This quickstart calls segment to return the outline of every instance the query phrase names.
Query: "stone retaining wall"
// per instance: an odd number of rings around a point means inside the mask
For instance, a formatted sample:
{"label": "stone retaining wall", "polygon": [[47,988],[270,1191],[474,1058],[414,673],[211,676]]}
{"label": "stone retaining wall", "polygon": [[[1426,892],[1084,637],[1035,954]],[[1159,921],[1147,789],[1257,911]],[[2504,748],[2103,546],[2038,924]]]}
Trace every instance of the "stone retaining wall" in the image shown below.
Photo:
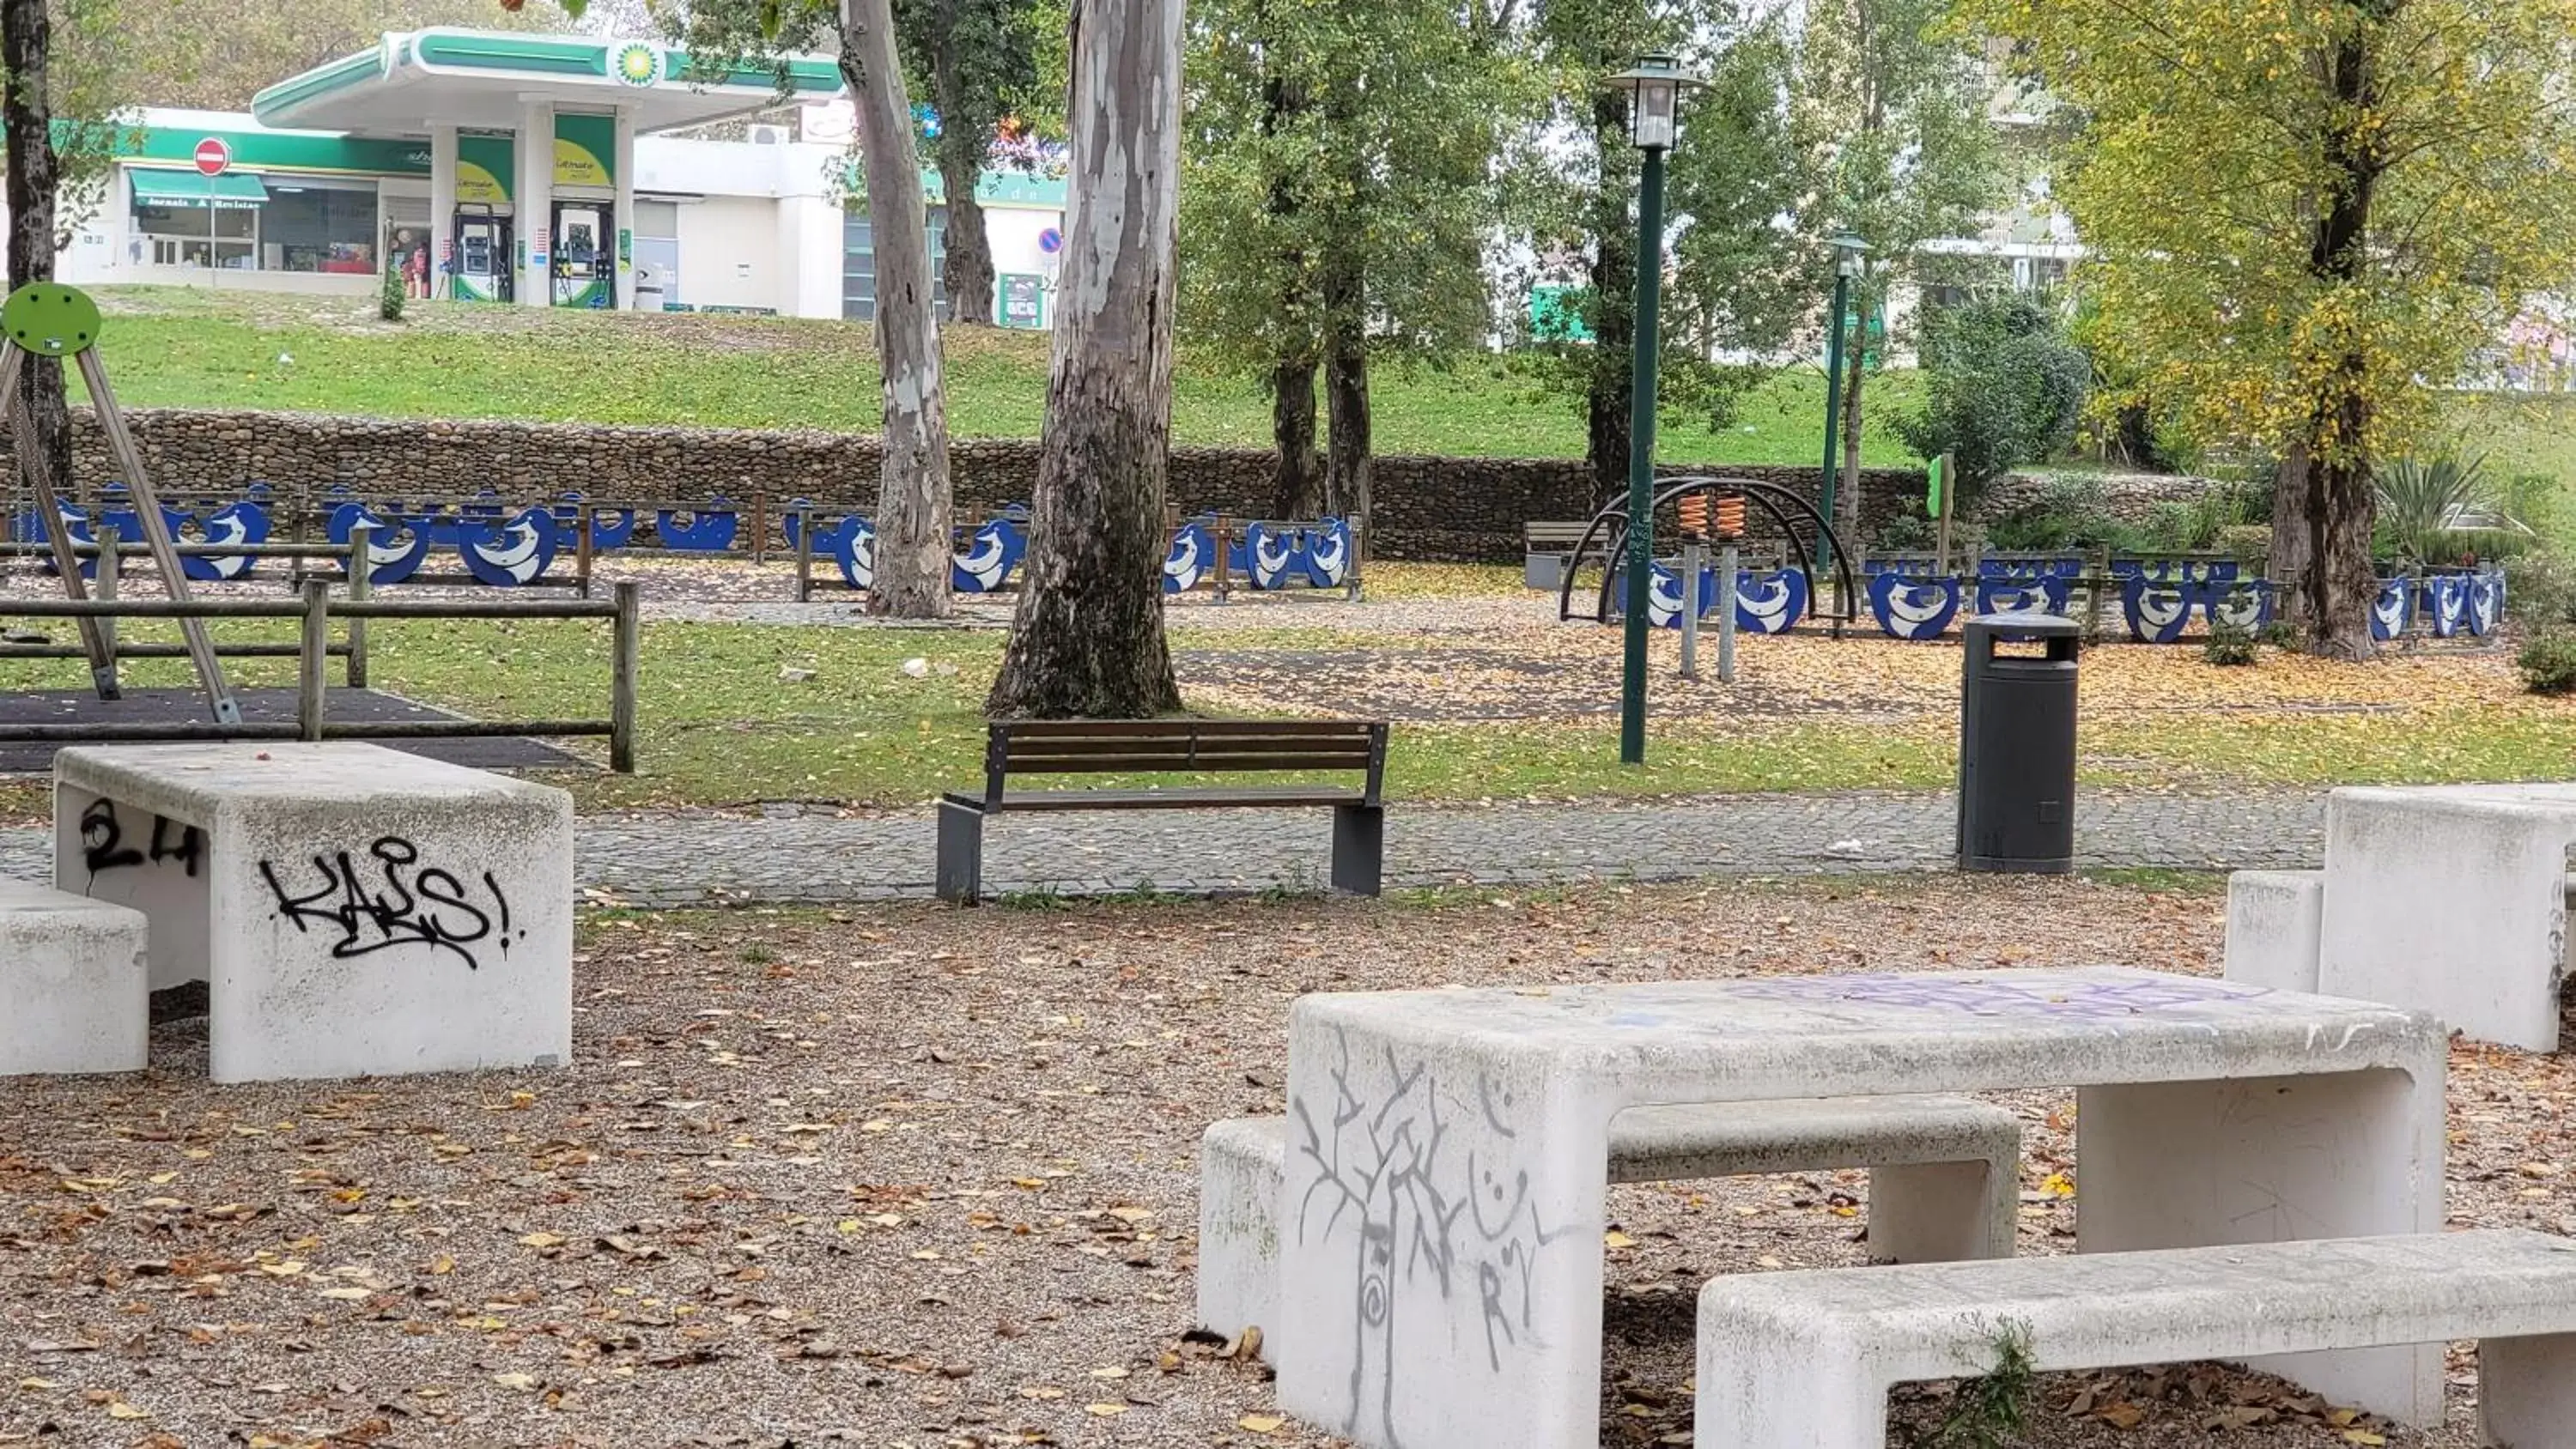
{"label": "stone retaining wall", "polygon": [[[831,506],[873,503],[880,452],[874,436],[791,431],[372,418],[313,414],[132,408],[128,414],[157,486],[172,502],[198,492],[228,495],[257,480],[290,490],[344,482],[360,493],[449,502],[491,487],[513,501],[538,502],[577,488],[598,502],[699,502],[723,495],[745,506],[764,493],[772,506],[799,495]],[[1435,561],[1511,561],[1521,556],[1523,522],[1587,517],[1594,490],[1581,461],[1387,456],[1376,460],[1374,557]],[[1177,447],[1171,456],[1170,499],[1180,511],[1258,516],[1267,511],[1272,461],[1267,451]],[[954,443],[951,464],[960,503],[991,508],[1030,497],[1039,450],[1034,440],[973,439]],[[1912,470],[1873,469],[1862,475],[1867,528],[1922,492],[1922,474]],[[112,475],[95,421],[75,409],[76,485],[85,495]],[[1812,488],[1814,469],[1770,467],[1666,468],[1667,476],[1710,471]]]}

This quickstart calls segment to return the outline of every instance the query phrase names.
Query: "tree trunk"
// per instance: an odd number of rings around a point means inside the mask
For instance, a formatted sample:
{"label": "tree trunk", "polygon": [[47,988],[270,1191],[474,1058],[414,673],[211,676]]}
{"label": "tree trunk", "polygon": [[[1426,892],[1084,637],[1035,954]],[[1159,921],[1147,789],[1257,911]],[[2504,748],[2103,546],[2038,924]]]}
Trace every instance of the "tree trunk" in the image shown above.
{"label": "tree trunk", "polygon": [[[2318,389],[2305,448],[2308,464],[2304,503],[2308,551],[2300,589],[2306,596],[2308,647],[2315,654],[2342,659],[2369,659],[2378,650],[2368,625],[2378,586],[2369,548],[2376,515],[2368,432],[2373,420],[2365,356],[2349,341],[2338,365]],[[2327,134],[2324,161],[2340,179],[2317,222],[2312,239],[2311,273],[2331,290],[2351,292],[2364,286],[2369,259],[2369,225],[2376,184],[2386,167],[2378,132],[2368,126],[2379,99],[2369,39],[2352,33],[2336,44],[2329,74],[2340,120]]]}
{"label": "tree trunk", "polygon": [[1163,625],[1161,580],[1169,542],[1164,515],[1172,376],[1182,0],[1076,0],[1073,8],[1070,181],[1059,308],[1024,584],[1011,641],[988,705],[994,716],[1132,718],[1168,714],[1181,708]]}
{"label": "tree trunk", "polygon": [[1590,325],[1594,334],[1587,399],[1587,456],[1595,481],[1595,505],[1626,496],[1631,459],[1631,402],[1636,242],[1625,189],[1611,190],[1622,173],[1611,161],[1628,149],[1625,100],[1606,94],[1595,102],[1593,133],[1600,156],[1604,190],[1595,201],[1593,227],[1595,246]]}
{"label": "tree trunk", "polygon": [[1847,375],[1840,425],[1842,454],[1841,475],[1837,490],[1835,529],[1845,547],[1856,546],[1861,536],[1860,464],[1862,437],[1862,408],[1871,304],[1866,297],[1856,299],[1857,324],[1846,348]]}
{"label": "tree trunk", "polygon": [[944,127],[933,148],[947,200],[946,250],[942,268],[952,322],[964,325],[989,325],[995,323],[995,274],[985,216],[975,193],[992,140],[983,128],[945,124],[947,118],[966,116],[972,108],[965,105],[955,45],[955,0],[938,0],[943,7],[931,67],[934,102]]}
{"label": "tree trunk", "polygon": [[[45,0],[0,0],[0,66],[5,66],[5,83],[0,83],[0,128],[5,128],[8,279],[10,289],[53,278],[57,251],[57,160],[50,131],[50,18]],[[70,436],[61,361],[31,354],[25,358],[21,386],[35,437],[12,440],[24,465],[44,472],[64,501],[71,498]]]}
{"label": "tree trunk", "polygon": [[2278,618],[2303,635],[2314,630],[2314,613],[2304,582],[2308,576],[2312,549],[2308,520],[2309,465],[2305,439],[2294,440],[2277,466],[2271,522],[2271,541],[2266,576],[2282,584],[2277,601]]}
{"label": "tree trunk", "polygon": [[1364,339],[1341,337],[1329,351],[1326,369],[1329,462],[1326,491],[1327,511],[1336,516],[1356,518],[1364,528],[1372,506],[1373,472],[1368,360]]}
{"label": "tree trunk", "polygon": [[1284,360],[1272,370],[1274,440],[1277,452],[1272,495],[1272,512],[1279,519],[1316,518],[1325,505],[1323,469],[1317,450],[1316,363],[1310,358]]}
{"label": "tree trunk", "polygon": [[940,346],[933,303],[924,202],[914,146],[910,100],[897,59],[890,0],[842,0],[842,69],[857,105],[875,253],[876,313],[874,328],[883,379],[883,449],[868,613],[901,618],[944,618],[951,614],[952,500]]}

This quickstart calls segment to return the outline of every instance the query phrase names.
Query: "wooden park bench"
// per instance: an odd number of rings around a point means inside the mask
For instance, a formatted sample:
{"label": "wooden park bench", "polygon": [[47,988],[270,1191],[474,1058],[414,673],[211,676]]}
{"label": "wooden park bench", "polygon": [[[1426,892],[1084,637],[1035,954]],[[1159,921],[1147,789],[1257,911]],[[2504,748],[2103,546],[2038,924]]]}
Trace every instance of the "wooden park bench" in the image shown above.
{"label": "wooden park bench", "polygon": [[[981,794],[948,792],[939,803],[935,888],[940,899],[973,905],[980,893],[983,824],[994,814],[1039,811],[1328,807],[1334,811],[1330,879],[1334,891],[1369,896],[1379,895],[1383,850],[1382,778],[1389,727],[1384,721],[1181,719],[1134,721],[1002,721],[989,725],[985,783]],[[1213,786],[1007,790],[1011,777],[1056,774],[1232,774],[1267,772],[1353,772],[1365,777],[1360,785]]]}

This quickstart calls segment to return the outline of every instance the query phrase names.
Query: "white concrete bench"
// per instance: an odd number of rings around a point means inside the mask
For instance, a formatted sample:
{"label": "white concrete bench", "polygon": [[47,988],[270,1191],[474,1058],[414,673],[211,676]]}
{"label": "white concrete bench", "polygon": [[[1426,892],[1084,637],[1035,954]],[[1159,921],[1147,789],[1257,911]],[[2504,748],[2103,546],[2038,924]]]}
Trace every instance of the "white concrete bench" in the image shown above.
{"label": "white concrete bench", "polygon": [[2566,876],[2576,836],[2576,785],[2338,788],[2329,798],[2317,989],[2324,993],[2428,1011],[2473,1039],[2542,1052],[2557,1050],[2566,959]]}
{"label": "white concrete bench", "polygon": [[[1635,1183],[1865,1167],[1871,1170],[1868,1234],[1873,1259],[1904,1263],[2004,1257],[2014,1254],[2021,1126],[2010,1111],[1959,1096],[1793,1100],[1714,1106],[1642,1107],[1622,1113],[1612,1123],[1609,1181]],[[1286,1117],[1218,1121],[1202,1137],[1198,1309],[1200,1326],[1231,1335],[1250,1325],[1262,1327],[1266,1345],[1276,1345],[1279,1283],[1278,1213],[1290,1128]]]}
{"label": "white concrete bench", "polygon": [[[2287,991],[2354,994],[2361,988],[2337,972],[2338,985],[2328,985],[2323,965],[2328,872],[2324,870],[2286,871],[2240,871],[2230,875],[2223,972],[2229,981]],[[2475,906],[2438,908],[2427,900],[2419,908],[2437,913],[2429,924],[2437,929],[2417,969],[2422,976],[2481,977],[2488,971],[2462,946],[2479,931],[2462,917]],[[2554,979],[2563,991],[2567,977],[2563,940],[2554,959],[2544,938],[2541,960],[2558,959],[2557,973],[2535,962],[2528,948],[2514,951],[2515,971],[2533,977],[2545,998]],[[2576,904],[2576,875],[2555,876],[2560,926]],[[2555,1008],[2545,999],[2528,1004],[2526,1025],[2534,1032]],[[2438,1011],[2433,1002],[2396,1000],[2396,1004]],[[2421,996],[2421,984],[2410,984],[2398,989]]]}
{"label": "white concrete bench", "polygon": [[139,912],[23,881],[0,878],[0,1075],[110,1073],[142,1070],[148,1062],[149,990],[145,960],[147,921]]}
{"label": "white concrete bench", "polygon": [[202,979],[209,985],[210,1076],[220,1081],[392,1074],[567,1063],[571,1051],[572,807],[567,792],[361,743],[71,748],[56,756],[56,887],[140,910],[149,920],[149,979],[155,989]]}
{"label": "white concrete bench", "polygon": [[2576,1241],[2526,1231],[2483,1232],[2260,1244],[1872,1269],[1767,1273],[1716,1278],[1703,1290],[1697,1319],[1696,1442],[1736,1449],[1884,1449],[1889,1388],[1905,1382],[1979,1376],[1995,1367],[1999,1336],[2026,1333],[2033,1367],[2042,1372],[2215,1359],[2238,1360],[2343,1349],[2480,1339],[2480,1399],[2486,1443],[2520,1449],[2576,1449]]}

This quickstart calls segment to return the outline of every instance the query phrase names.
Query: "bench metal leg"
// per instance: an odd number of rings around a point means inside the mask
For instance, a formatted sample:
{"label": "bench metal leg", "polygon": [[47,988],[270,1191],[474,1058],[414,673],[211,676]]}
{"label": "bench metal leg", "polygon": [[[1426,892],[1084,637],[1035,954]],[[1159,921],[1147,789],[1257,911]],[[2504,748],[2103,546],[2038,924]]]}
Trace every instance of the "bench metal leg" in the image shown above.
{"label": "bench metal leg", "polygon": [[977,904],[980,894],[982,835],[985,816],[983,811],[951,801],[941,801],[938,812],[935,888],[938,899],[968,906]]}
{"label": "bench metal leg", "polygon": [[1372,897],[1380,896],[1383,859],[1383,806],[1345,805],[1335,807],[1331,861],[1331,885],[1336,892]]}
{"label": "bench metal leg", "polygon": [[2503,1449],[2576,1449],[2576,1335],[2481,1340],[2478,1346],[2480,1417],[2483,1443]]}
{"label": "bench metal leg", "polygon": [[1876,1167],[1869,1174],[1868,1247],[1871,1261],[1905,1264],[2013,1257],[2019,1183],[2014,1172],[1983,1160]]}

